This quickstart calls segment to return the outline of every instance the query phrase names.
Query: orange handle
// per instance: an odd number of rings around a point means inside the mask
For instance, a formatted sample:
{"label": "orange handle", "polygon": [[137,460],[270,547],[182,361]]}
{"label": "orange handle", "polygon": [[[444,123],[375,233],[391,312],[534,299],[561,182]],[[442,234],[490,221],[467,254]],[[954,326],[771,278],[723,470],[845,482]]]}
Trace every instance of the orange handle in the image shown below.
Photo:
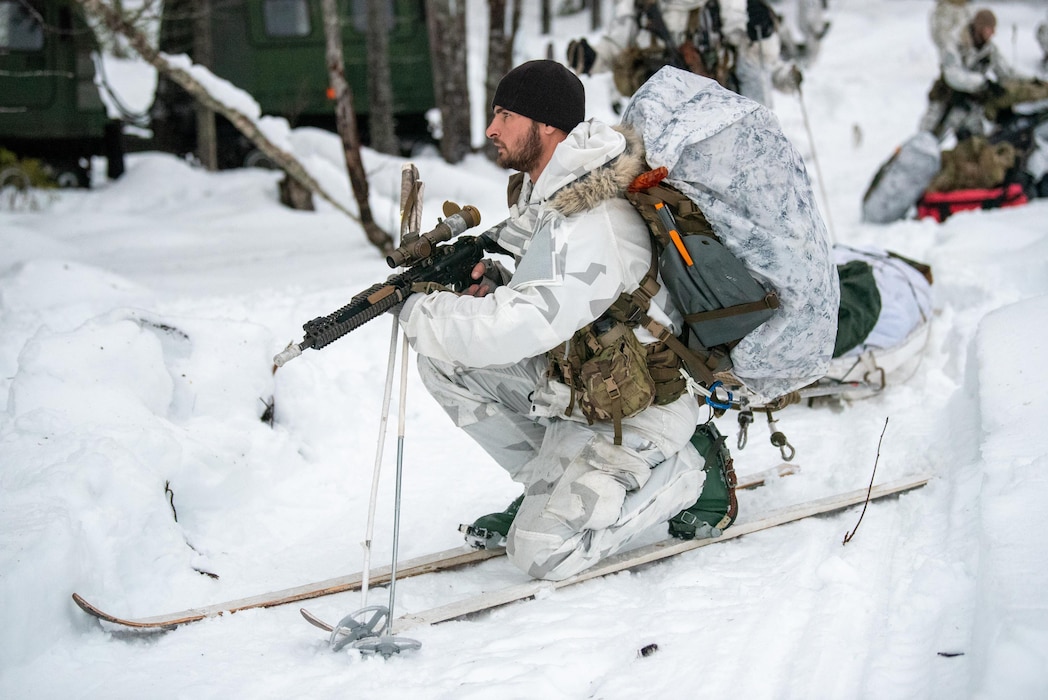
{"label": "orange handle", "polygon": [[675,247],[682,257],[687,266],[693,266],[694,262],[686,248],[680,235],[676,228],[676,225],[671,212],[665,206],[663,202],[656,202],[655,208]]}

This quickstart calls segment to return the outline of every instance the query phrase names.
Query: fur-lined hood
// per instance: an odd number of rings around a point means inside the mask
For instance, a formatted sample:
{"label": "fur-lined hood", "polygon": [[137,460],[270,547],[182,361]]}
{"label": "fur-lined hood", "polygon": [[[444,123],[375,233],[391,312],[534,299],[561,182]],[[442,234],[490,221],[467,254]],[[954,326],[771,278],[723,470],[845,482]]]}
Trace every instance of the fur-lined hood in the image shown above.
{"label": "fur-lined hood", "polygon": [[[609,127],[598,122],[583,122],[588,128],[582,131],[577,127],[565,142],[540,178],[536,188],[540,193],[553,189],[548,206],[565,216],[571,216],[594,208],[604,201],[621,197],[635,177],[647,169],[643,142],[633,127],[626,125]],[[595,140],[604,140],[597,148],[592,147]],[[582,175],[577,175],[580,169],[586,170]]]}

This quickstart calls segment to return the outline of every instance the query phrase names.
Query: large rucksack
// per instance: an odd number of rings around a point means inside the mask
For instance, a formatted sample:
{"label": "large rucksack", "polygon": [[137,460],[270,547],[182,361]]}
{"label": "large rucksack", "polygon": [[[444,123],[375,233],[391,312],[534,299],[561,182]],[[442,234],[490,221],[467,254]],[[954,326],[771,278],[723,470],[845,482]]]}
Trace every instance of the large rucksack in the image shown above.
{"label": "large rucksack", "polygon": [[941,153],[938,140],[931,132],[922,130],[905,141],[878,170],[863,196],[862,205],[862,219],[868,223],[886,224],[903,219],[920,198],[941,167]]}
{"label": "large rucksack", "polygon": [[[631,126],[642,136],[650,168],[665,168],[665,177],[654,188],[636,187],[630,198],[644,217],[657,242],[658,268],[670,294],[689,322],[685,341],[689,350],[698,355],[711,373],[730,367],[735,378],[760,399],[775,399],[819,379],[829,366],[836,335],[839,289],[827,235],[802,158],[783,133],[774,114],[759,104],[719,86],[715,81],[671,67],[661,69],[635,93],[623,113],[622,123]],[[668,210],[694,265],[687,265],[655,206]],[[651,275],[631,297],[637,308],[646,309],[655,282]],[[695,379],[703,379],[701,367],[691,371]],[[731,260],[738,262],[741,273],[730,270]]]}

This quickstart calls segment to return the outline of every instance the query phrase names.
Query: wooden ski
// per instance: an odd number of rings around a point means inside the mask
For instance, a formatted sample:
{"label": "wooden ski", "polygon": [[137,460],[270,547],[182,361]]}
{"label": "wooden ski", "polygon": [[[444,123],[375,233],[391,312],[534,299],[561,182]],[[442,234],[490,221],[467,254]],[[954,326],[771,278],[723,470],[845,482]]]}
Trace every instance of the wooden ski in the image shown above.
{"label": "wooden ski", "polygon": [[[363,577],[362,572],[285,589],[168,614],[141,618],[123,618],[104,611],[77,593],[72,594],[73,600],[82,610],[101,620],[126,627],[147,630],[162,630],[212,617],[248,609],[272,607],[360,589]],[[397,563],[397,578],[401,579],[465,566],[503,555],[504,549],[472,549],[462,546]],[[785,463],[742,478],[736,489],[751,489],[765,484],[767,479],[796,473],[800,467]],[[368,585],[380,585],[390,582],[391,565],[371,569]]]}
{"label": "wooden ski", "polygon": [[[529,599],[546,590],[555,590],[624,570],[631,569],[695,549],[818,515],[833,513],[864,503],[868,497],[871,501],[898,494],[924,486],[930,479],[926,476],[917,476],[873,487],[802,503],[778,510],[758,520],[735,524],[719,537],[687,541],[675,539],[668,539],[610,557],[589,569],[562,581],[531,580],[504,589],[482,593],[456,602],[419,612],[400,616],[393,622],[393,632],[398,633],[413,628],[435,624],[490,610],[510,603]],[[303,608],[302,614],[310,623],[330,632],[334,627]]]}

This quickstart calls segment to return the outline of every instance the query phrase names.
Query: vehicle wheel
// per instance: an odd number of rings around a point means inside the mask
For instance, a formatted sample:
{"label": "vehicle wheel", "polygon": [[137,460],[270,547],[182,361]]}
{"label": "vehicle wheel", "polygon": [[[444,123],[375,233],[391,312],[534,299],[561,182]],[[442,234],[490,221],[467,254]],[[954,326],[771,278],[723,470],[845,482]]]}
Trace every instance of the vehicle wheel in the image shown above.
{"label": "vehicle wheel", "polygon": [[106,124],[104,134],[104,150],[107,161],[107,175],[109,179],[114,180],[120,177],[125,171],[124,157],[125,153],[123,138],[123,123],[118,120],[112,120]]}
{"label": "vehicle wheel", "polygon": [[253,149],[244,156],[243,163],[243,167],[256,167],[271,170],[276,170],[280,168],[266,155],[258,149]]}
{"label": "vehicle wheel", "polygon": [[60,188],[82,188],[86,189],[90,187],[90,172],[82,163],[66,163],[55,166],[53,179]]}
{"label": "vehicle wheel", "polygon": [[17,166],[13,165],[0,170],[0,190],[9,187],[22,192],[27,191],[31,188],[32,184],[29,176],[24,170]]}

